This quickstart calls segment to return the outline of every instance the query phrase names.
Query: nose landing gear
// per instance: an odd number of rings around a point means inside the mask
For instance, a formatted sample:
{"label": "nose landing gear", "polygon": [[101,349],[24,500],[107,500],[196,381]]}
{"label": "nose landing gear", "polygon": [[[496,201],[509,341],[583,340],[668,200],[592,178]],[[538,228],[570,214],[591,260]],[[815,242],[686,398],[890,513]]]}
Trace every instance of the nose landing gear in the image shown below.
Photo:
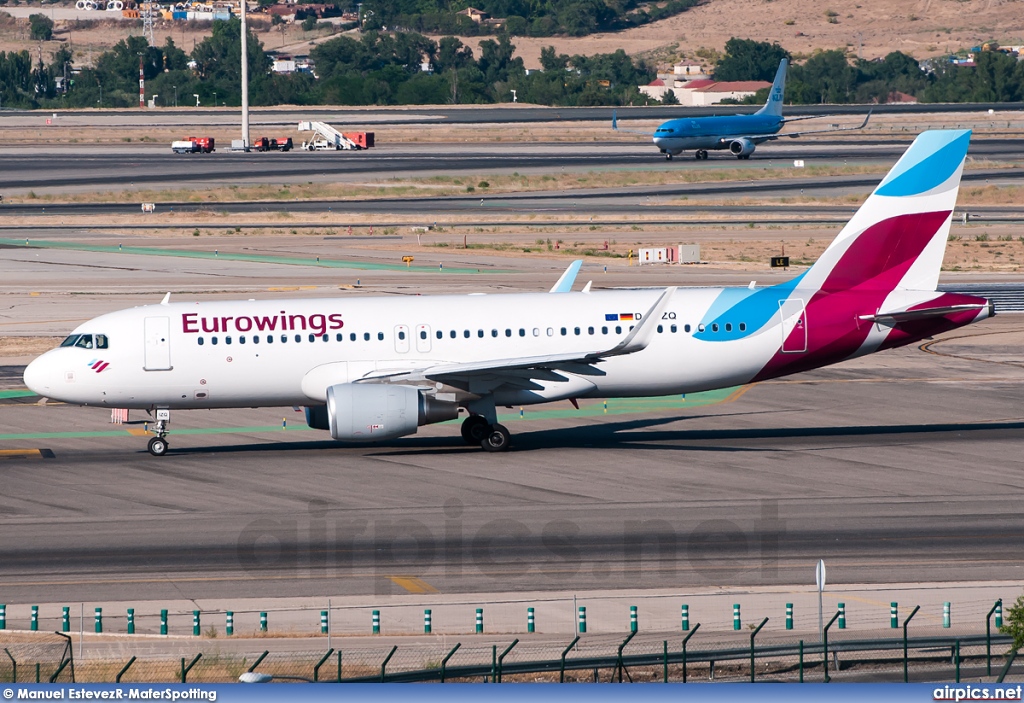
{"label": "nose landing gear", "polygon": [[161,456],[165,455],[169,447],[166,437],[168,432],[167,427],[170,421],[169,410],[160,408],[157,412],[157,421],[155,431],[157,436],[150,439],[147,449],[154,456]]}

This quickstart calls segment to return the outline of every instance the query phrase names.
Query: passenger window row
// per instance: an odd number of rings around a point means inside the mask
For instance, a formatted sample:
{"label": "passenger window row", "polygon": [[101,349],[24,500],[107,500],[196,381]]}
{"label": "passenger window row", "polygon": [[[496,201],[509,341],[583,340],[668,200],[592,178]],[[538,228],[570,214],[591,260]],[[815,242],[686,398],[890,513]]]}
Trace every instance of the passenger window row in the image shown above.
{"label": "passenger window row", "polygon": [[[236,342],[243,345],[249,342],[256,344],[263,343],[264,337],[257,335],[250,336],[241,335],[236,338],[212,336],[209,340],[211,345],[225,344],[230,345]],[[293,339],[295,343],[301,343],[305,336],[301,334],[265,335],[265,344],[273,344],[277,338],[282,345]],[[612,333],[619,335],[624,331],[622,325],[617,325],[612,328],[605,326],[600,327],[600,334],[605,335]],[[361,335],[362,341],[371,341],[375,336],[377,341],[385,341],[385,332],[378,332],[374,335],[367,332]],[[310,343],[318,341],[329,342],[331,335],[327,334],[318,335],[310,333],[306,337]],[[581,336],[584,332],[582,327],[572,327],[572,336]],[[354,332],[348,334],[349,341],[354,342],[360,340],[360,335]],[[569,327],[560,327],[559,332],[560,336],[570,336]],[[586,335],[597,335],[597,328],[590,326],[586,328]],[[541,328],[532,328],[530,334],[534,337],[541,337]],[[672,324],[667,327],[669,332],[675,334],[680,330],[676,324]],[[526,328],[518,328],[518,337],[523,338],[528,336]],[[713,323],[709,326],[712,332],[720,332],[720,323]],[[548,327],[545,331],[546,336],[551,337],[555,336],[555,328]],[[506,338],[513,338],[513,330],[507,327],[503,332]],[[724,332],[733,332],[733,323],[724,323]],[[344,341],[346,335],[340,332],[335,335],[335,341],[340,342]],[[490,329],[490,337],[497,338],[501,335],[498,329]],[[454,340],[458,338],[457,330],[449,330],[448,337]],[[485,330],[479,328],[476,332],[477,338],[486,338]],[[434,334],[438,340],[444,339],[445,333],[438,329]],[[468,339],[472,337],[471,331],[467,329],[462,332],[462,338]],[[685,324],[681,327],[685,333],[691,333],[691,324]],[[201,346],[206,344],[206,338],[199,336],[196,343]],[[405,340],[407,334],[403,331],[398,331],[398,340]],[[741,322],[737,324],[740,332],[746,331],[746,324]],[[419,335],[424,341],[428,336],[426,330],[420,330]],[[697,332],[705,332],[707,327],[703,324],[698,324]],[[665,333],[665,326],[660,324],[656,327],[658,333]],[[106,339],[96,335],[104,340],[102,348],[106,348]],[[632,324],[626,331],[633,330]]]}

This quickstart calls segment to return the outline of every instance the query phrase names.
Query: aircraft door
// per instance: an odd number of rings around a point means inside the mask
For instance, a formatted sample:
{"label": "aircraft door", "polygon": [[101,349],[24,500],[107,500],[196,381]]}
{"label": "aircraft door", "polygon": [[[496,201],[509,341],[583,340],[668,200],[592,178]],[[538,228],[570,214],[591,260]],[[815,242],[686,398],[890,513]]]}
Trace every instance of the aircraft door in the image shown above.
{"label": "aircraft door", "polygon": [[416,341],[417,351],[421,353],[429,353],[431,350],[431,338],[430,340],[431,331],[429,326],[420,324],[416,326]]}
{"label": "aircraft door", "polygon": [[410,350],[410,331],[408,326],[404,325],[397,325],[394,330],[395,340],[394,338],[396,352],[401,353],[408,353]]}
{"label": "aircraft door", "polygon": [[781,319],[782,341],[781,352],[786,353],[801,353],[807,351],[807,323],[805,306],[803,299],[788,299],[779,301]]}
{"label": "aircraft door", "polygon": [[144,341],[145,347],[144,370],[148,371],[171,370],[171,366],[169,342],[170,336],[170,317],[146,317],[144,321]]}

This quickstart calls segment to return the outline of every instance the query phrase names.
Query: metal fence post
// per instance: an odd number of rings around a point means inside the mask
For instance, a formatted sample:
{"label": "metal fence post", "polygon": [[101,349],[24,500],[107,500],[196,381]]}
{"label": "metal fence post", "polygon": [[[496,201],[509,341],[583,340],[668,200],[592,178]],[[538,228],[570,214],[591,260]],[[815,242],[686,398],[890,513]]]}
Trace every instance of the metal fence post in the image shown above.
{"label": "metal fence post", "polygon": [[911,613],[903,623],[903,657],[904,683],[909,683],[908,660],[908,624],[914,616],[920,610],[920,606],[916,606]]}
{"label": "metal fence post", "polygon": [[532,606],[527,609],[527,627],[528,633],[535,633],[535,610]]}
{"label": "metal fence post", "polygon": [[958,683],[960,682],[960,669],[961,665],[960,646],[960,640],[956,639],[954,654],[955,666],[955,682]]}
{"label": "metal fence post", "polygon": [[497,663],[497,682],[501,684],[503,669],[503,660],[519,642],[518,637],[498,656]]}
{"label": "metal fence post", "polygon": [[[445,682],[445,678],[446,668],[447,664],[450,659],[456,652],[461,646],[461,643],[457,643],[448,653],[444,658],[441,663],[440,668],[440,682],[443,683]],[[339,678],[340,681],[340,675]]]}
{"label": "metal fence post", "polygon": [[381,683],[385,683],[386,666],[397,650],[397,645],[394,645],[389,653],[381,665],[381,677],[380,679]]}
{"label": "metal fence post", "polygon": [[135,634],[135,612],[134,608],[127,608],[127,634]]}
{"label": "metal fence post", "polygon": [[565,671],[565,660],[568,653],[579,641],[580,637],[577,635],[571,643],[562,651],[561,655],[560,678],[560,683],[564,683]]}
{"label": "metal fence post", "polygon": [[132,656],[131,658],[115,677],[115,683],[120,684],[123,676],[134,663],[138,657]]}
{"label": "metal fence post", "polygon": [[202,653],[198,653],[186,667],[184,658],[181,659],[182,670],[181,668],[181,682],[182,684],[186,683],[187,675],[203,656]]}
{"label": "metal fence post", "polygon": [[681,628],[684,632],[689,630],[689,609],[687,604],[682,604],[681,609]]}
{"label": "metal fence post", "polygon": [[755,637],[763,627],[770,619],[766,616],[757,627],[751,632],[750,639],[750,650],[751,682],[754,683],[756,678],[755,659]]}
{"label": "metal fence post", "polygon": [[785,630],[793,630],[793,603],[786,603],[786,615]]}
{"label": "metal fence post", "polygon": [[12,662],[12,683],[17,683],[17,662],[13,656],[10,652],[9,649],[5,648],[4,651]]}
{"label": "metal fence post", "polygon": [[668,667],[668,641],[664,639],[663,644],[663,682],[668,683],[669,676]]}
{"label": "metal fence post", "polygon": [[587,631],[586,608],[585,606],[578,606],[578,634],[585,634]]}
{"label": "metal fence post", "polygon": [[801,638],[799,641],[799,682],[802,683],[804,682],[804,642]]}
{"label": "metal fence post", "polygon": [[824,683],[829,683],[831,679],[828,672],[828,631],[831,626],[839,617],[839,612],[837,612],[824,627],[822,631],[823,657]]}
{"label": "metal fence post", "polygon": [[1010,652],[1004,667],[996,680],[996,684],[1002,684],[1004,681],[1018,654],[1018,649],[1012,649]]}
{"label": "metal fence post", "polygon": [[699,629],[701,623],[697,623],[694,627],[682,641],[682,677],[683,683],[687,683],[687,644],[689,640]]}
{"label": "metal fence post", "polygon": [[327,661],[331,656],[335,650],[331,647],[326,653],[316,664],[313,669],[313,682],[318,682],[319,678],[319,670]]}
{"label": "metal fence post", "polygon": [[39,606],[34,604],[31,608],[30,627],[30,631],[38,631],[38,622]]}
{"label": "metal fence post", "polygon": [[616,665],[618,673],[618,682],[622,684],[622,677],[624,668],[623,657],[622,653],[624,648],[637,633],[636,631],[632,631],[623,641],[619,646],[617,653],[617,663]]}
{"label": "metal fence post", "polygon": [[986,663],[987,675],[991,675],[991,617],[996,610],[997,606],[1001,608],[1001,599],[998,599],[988,613],[986,619]]}

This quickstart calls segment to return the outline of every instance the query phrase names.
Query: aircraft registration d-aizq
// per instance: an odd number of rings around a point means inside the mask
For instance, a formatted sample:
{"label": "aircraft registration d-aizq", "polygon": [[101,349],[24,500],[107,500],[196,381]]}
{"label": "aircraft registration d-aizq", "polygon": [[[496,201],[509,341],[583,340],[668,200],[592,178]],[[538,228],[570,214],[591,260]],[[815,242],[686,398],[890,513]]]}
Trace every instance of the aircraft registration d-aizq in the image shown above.
{"label": "aircraft registration d-aizq", "polygon": [[649,396],[696,392],[758,382],[909,344],[992,316],[995,308],[984,298],[938,292],[936,288],[971,132],[933,130],[920,135],[813,266],[788,282],[761,288],[674,288],[570,292],[573,266],[551,293],[183,303],[164,302],[105,314],[80,325],[60,346],[35,359],[23,374],[28,387],[42,396],[74,404],[144,409],[157,412],[156,435],[148,442],[151,454],[164,455],[171,409],[302,405],[310,427],[326,430],[338,441],[371,442],[414,434],[421,425],[454,419],[465,410],[461,436],[491,452],[509,448],[509,431],[497,422],[496,406],[536,404],[562,400]]}
{"label": "aircraft registration d-aizq", "polygon": [[765,105],[754,114],[677,118],[663,122],[653,134],[632,130],[619,130],[617,118],[613,110],[612,125],[613,130],[642,134],[653,137],[653,142],[668,160],[686,150],[695,150],[696,160],[707,160],[709,150],[728,150],[739,159],[748,159],[760,143],[785,137],[794,138],[804,135],[842,131],[859,130],[866,126],[871,115],[870,109],[861,125],[778,134],[786,123],[800,120],[817,119],[824,117],[816,115],[785,118],[782,114],[788,60],[782,58]]}

